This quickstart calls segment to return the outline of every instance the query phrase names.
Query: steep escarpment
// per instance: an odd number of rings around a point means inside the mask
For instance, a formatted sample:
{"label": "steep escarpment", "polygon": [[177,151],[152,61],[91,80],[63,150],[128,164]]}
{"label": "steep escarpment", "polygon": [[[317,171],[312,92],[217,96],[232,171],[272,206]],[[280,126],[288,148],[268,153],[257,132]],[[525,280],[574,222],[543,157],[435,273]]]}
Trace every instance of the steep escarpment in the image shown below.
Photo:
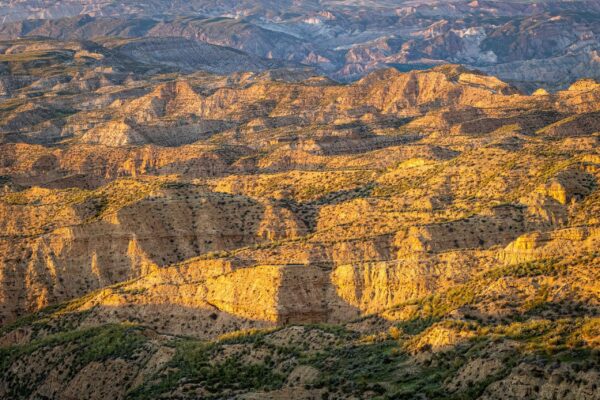
{"label": "steep escarpment", "polygon": [[[19,313],[78,296],[104,286],[138,277],[158,267],[205,253],[230,249],[259,242],[273,233],[271,226],[280,227],[286,214],[273,213],[274,206],[242,197],[211,193],[200,187],[175,185],[162,182],[137,183],[132,181],[118,181],[93,191],[33,189],[26,192],[7,195],[2,203],[3,225],[2,249],[3,319],[9,320]],[[286,221],[287,233],[276,231],[284,237],[297,235],[302,226]]]}

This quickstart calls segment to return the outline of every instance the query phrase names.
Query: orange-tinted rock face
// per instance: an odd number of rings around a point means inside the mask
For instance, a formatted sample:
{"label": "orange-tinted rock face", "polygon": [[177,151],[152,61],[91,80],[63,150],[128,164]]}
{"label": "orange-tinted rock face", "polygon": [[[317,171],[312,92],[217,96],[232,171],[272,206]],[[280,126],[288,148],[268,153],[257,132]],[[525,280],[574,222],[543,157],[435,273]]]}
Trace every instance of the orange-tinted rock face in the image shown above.
{"label": "orange-tinted rock face", "polygon": [[[575,220],[582,222],[594,207],[598,172],[593,147],[570,142],[597,139],[588,122],[594,119],[589,100],[598,87],[585,80],[558,94],[526,96],[498,79],[455,66],[443,66],[430,71],[403,73],[392,70],[379,71],[351,85],[280,82],[264,77],[242,84],[204,76],[181,77],[120,95],[112,104],[87,105],[85,110],[69,115],[64,126],[73,139],[59,147],[8,142],[0,147],[5,192],[0,209],[3,215],[3,320],[116,283],[140,277],[159,268],[200,257],[240,260],[243,268],[212,281],[202,299],[226,314],[261,322],[349,320],[362,313],[377,312],[465,280],[469,274],[512,260],[531,259],[538,245],[526,245],[527,256],[510,253],[529,235],[567,228]],[[321,270],[294,293],[285,282],[311,268]],[[14,122],[36,107],[34,102],[7,111]],[[248,305],[264,292],[261,312]],[[556,143],[565,143],[565,153],[555,154]],[[77,126],[92,112],[99,118]]]}

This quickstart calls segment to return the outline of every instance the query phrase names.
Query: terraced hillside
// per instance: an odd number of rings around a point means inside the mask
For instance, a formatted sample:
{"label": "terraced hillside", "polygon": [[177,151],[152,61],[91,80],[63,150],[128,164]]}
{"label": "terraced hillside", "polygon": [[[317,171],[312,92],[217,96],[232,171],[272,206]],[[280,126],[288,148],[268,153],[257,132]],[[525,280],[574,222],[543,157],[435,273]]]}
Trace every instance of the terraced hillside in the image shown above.
{"label": "terraced hillside", "polygon": [[29,39],[6,42],[0,60],[0,228],[0,398],[179,399],[216,398],[263,399],[421,398],[426,399],[598,399],[600,332],[600,83],[585,79],[556,94],[540,90],[528,95],[494,77],[454,65],[404,73],[389,69],[377,71],[354,83],[341,85],[301,67],[216,75],[205,72],[189,73],[128,51],[129,41],[110,41],[102,45]]}

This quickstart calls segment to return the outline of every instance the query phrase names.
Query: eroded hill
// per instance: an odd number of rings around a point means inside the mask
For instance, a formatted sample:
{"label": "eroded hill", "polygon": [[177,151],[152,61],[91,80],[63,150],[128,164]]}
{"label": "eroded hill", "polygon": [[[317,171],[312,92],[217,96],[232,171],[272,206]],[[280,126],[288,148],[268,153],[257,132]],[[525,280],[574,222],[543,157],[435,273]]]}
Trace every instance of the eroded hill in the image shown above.
{"label": "eroded hill", "polygon": [[599,399],[599,326],[600,162],[598,126],[600,84],[587,79],[553,95],[541,90],[529,96],[493,77],[454,65],[407,73],[384,69],[345,86],[300,69],[215,76],[207,73],[180,74],[167,70],[128,71],[140,61],[113,57],[115,47],[87,48],[74,41],[67,50],[40,50],[40,41],[13,42],[1,60],[6,91],[0,128],[0,248],[1,398],[416,398],[534,398]]}

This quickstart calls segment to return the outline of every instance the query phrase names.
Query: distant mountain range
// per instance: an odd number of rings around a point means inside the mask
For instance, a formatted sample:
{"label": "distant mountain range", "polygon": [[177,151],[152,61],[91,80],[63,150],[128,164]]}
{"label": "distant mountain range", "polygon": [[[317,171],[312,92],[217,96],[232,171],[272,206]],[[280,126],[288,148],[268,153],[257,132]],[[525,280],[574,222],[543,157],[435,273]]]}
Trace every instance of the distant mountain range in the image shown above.
{"label": "distant mountain range", "polygon": [[64,40],[80,39],[95,40],[104,37],[140,38],[172,36],[236,49],[259,58],[315,67],[332,78],[342,81],[355,80],[374,70],[393,65],[403,70],[419,69],[444,63],[460,63],[491,73],[526,90],[541,86],[551,89],[563,88],[579,78],[600,76],[600,1],[550,1],[538,2],[504,1],[274,1],[259,0],[231,1],[226,0],[110,1],[79,0],[47,1],[17,0],[0,5],[0,39],[13,39],[25,36],[41,36]]}

